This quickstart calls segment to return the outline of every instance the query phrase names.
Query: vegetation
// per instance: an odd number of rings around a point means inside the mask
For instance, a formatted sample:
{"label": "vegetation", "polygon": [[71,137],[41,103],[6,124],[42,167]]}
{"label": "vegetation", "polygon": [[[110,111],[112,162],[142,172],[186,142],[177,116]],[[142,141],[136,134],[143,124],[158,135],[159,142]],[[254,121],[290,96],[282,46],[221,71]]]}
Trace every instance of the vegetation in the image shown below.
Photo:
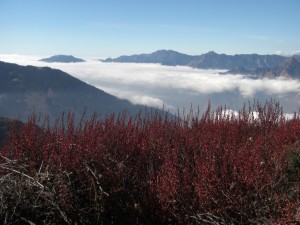
{"label": "vegetation", "polygon": [[72,114],[65,116],[53,126],[49,126],[46,119],[42,128],[36,126],[41,121],[34,115],[15,132],[13,127],[0,153],[0,223],[6,224],[184,224],[300,224],[300,202],[300,119],[298,115],[289,120],[285,118],[278,103],[271,101],[262,105],[258,103],[244,107],[237,115],[230,114],[224,107],[212,112],[209,107],[203,115],[191,112],[182,119],[163,117],[159,114],[141,113],[134,118],[125,113],[100,119],[95,116],[75,127]]}

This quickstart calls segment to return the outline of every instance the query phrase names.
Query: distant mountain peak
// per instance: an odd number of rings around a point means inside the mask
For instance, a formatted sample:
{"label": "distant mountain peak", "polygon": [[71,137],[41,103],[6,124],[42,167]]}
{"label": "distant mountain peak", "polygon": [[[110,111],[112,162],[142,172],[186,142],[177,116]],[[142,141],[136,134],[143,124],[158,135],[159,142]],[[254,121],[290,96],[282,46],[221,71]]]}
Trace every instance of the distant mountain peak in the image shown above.
{"label": "distant mountain peak", "polygon": [[78,58],[75,57],[71,55],[56,55],[52,56],[48,58],[44,58],[38,61],[50,62],[48,63],[57,62],[66,63],[70,63],[85,62],[85,60]]}
{"label": "distant mountain peak", "polygon": [[206,55],[219,55],[217,53],[213,51],[210,51],[205,54]]}
{"label": "distant mountain peak", "polygon": [[143,54],[127,56],[121,56],[117,58],[108,58],[100,61],[107,62],[114,62],[133,63],[159,63],[163,65],[173,66],[182,65],[186,65],[192,60],[193,56],[186,55],[182,53],[177,52],[173,50],[166,50],[162,49],[149,54]]}
{"label": "distant mountain peak", "polygon": [[156,51],[153,53],[157,53],[170,52],[177,52],[173,50],[161,49]]}
{"label": "distant mountain peak", "polygon": [[158,50],[150,54],[161,53],[168,53],[179,54],[183,54],[181,53],[173,50],[167,49],[169,50],[165,49],[162,49]]}

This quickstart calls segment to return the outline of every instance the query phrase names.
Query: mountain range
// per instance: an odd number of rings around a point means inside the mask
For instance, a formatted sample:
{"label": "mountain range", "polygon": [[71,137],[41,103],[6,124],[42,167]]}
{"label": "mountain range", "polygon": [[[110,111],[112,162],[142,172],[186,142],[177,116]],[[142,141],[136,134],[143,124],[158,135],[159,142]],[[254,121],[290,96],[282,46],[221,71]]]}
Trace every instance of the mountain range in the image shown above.
{"label": "mountain range", "polygon": [[44,58],[39,60],[40,61],[51,63],[57,62],[64,63],[70,63],[85,62],[85,60],[78,58],[73,57],[75,56],[69,55],[56,55],[52,56],[48,58]]}
{"label": "mountain range", "polygon": [[171,50],[160,50],[149,54],[145,54],[126,56],[121,56],[117,58],[111,59],[113,58],[108,58],[100,61],[107,62],[115,62],[134,63],[158,63],[163,65],[174,66],[178,65],[183,66],[188,65],[194,58],[194,56],[192,56],[184,54]]}
{"label": "mountain range", "polygon": [[254,70],[248,70],[241,67],[230,70],[222,74],[237,74],[248,75],[252,75],[258,78],[263,78],[265,77],[270,78],[283,77],[287,78],[300,79],[300,58],[298,57],[289,57],[280,64],[278,66],[271,68],[258,68]]}
{"label": "mountain range", "polygon": [[258,68],[272,68],[277,66],[286,60],[286,57],[277,55],[269,55],[247,54],[238,54],[234,55],[218,54],[212,51],[205,54],[193,56],[184,54],[171,50],[159,50],[150,54],[145,54],[126,56],[121,56],[117,58],[109,58],[100,61],[107,62],[115,62],[138,63],[159,63],[163,65],[174,66],[189,66],[194,68],[207,69],[221,69],[230,70],[236,68],[243,68],[247,70],[254,70]]}
{"label": "mountain range", "polygon": [[117,113],[122,112],[126,109],[130,113],[136,113],[145,108],[145,106],[131,104],[129,101],[119,99],[105,92],[79,80],[60,70],[54,69],[47,67],[21,66],[16,64],[0,62],[0,116],[4,117],[15,118],[25,121],[34,111],[43,115],[48,115],[52,118],[56,118],[61,116],[63,112],[68,113],[69,111],[80,117],[84,112],[88,118],[95,112],[104,116],[111,113]]}

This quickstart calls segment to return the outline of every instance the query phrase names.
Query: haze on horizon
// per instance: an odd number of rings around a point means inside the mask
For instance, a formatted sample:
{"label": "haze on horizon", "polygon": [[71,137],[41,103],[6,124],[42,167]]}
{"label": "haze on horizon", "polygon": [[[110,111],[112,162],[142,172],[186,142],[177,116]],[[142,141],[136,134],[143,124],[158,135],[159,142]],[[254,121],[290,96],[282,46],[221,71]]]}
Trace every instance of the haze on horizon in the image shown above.
{"label": "haze on horizon", "polygon": [[59,54],[66,54],[80,56],[114,57],[118,56],[153,52],[159,49],[170,49],[193,55],[201,54],[212,50],[218,53],[233,54],[253,53],[264,54],[282,54],[289,55],[300,51],[300,32],[298,28],[300,20],[300,0],[263,0],[243,1],[235,0],[221,1],[215,0],[211,1],[193,0],[182,1],[178,0],[169,0],[161,1],[157,0],[145,1],[134,0],[122,1],[87,0],[83,1],[76,0],[71,1],[48,0],[44,1],[0,0],[0,25],[1,29],[0,42],[0,54],[52,55]]}

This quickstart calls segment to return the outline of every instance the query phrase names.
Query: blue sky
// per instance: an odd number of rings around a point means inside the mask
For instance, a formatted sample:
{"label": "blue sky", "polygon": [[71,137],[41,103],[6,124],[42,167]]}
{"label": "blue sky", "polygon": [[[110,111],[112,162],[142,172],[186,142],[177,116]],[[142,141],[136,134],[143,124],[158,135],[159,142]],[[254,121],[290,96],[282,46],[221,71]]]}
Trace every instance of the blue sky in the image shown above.
{"label": "blue sky", "polygon": [[200,54],[211,50],[221,53],[231,54],[248,53],[273,54],[278,51],[289,54],[300,50],[300,0],[253,0],[249,1],[233,0],[116,0],[19,0],[0,0],[0,54],[31,54],[36,55],[71,54],[77,56],[96,56],[107,57],[140,53],[149,53],[159,49],[171,49],[190,54]]}

